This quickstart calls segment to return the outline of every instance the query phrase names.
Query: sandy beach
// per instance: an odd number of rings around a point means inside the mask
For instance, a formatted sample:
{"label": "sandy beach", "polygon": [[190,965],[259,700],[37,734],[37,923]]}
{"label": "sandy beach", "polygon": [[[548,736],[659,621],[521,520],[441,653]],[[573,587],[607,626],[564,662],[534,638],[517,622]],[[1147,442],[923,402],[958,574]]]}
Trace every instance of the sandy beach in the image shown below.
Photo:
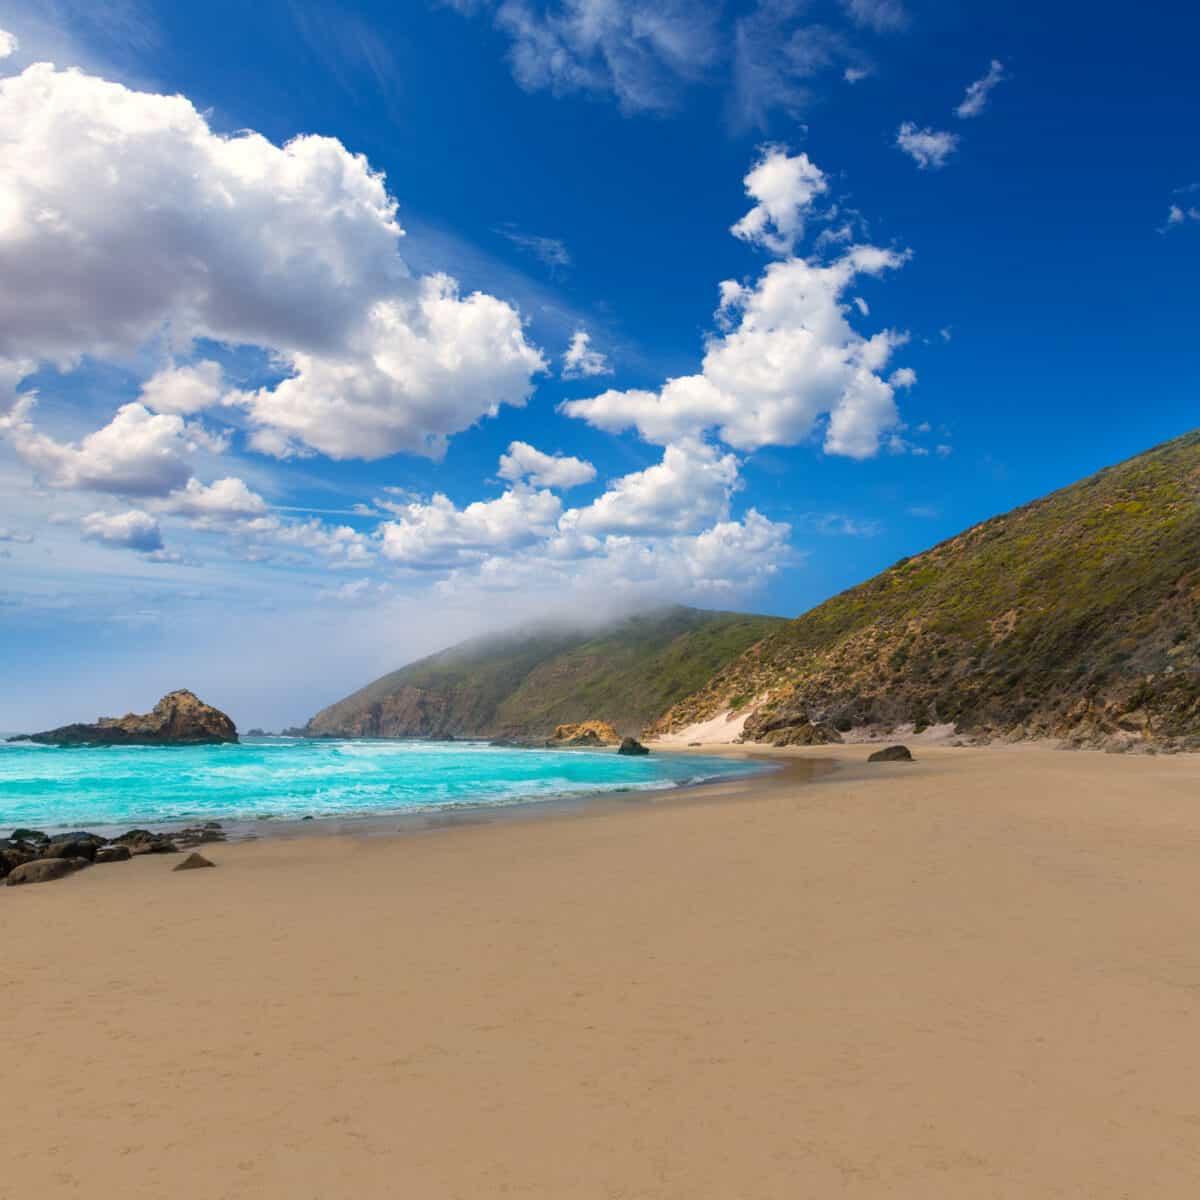
{"label": "sandy beach", "polygon": [[1194,1197],[1200,1189],[1200,1095],[1194,1062],[1200,1031],[1200,756],[1128,757],[1031,749],[918,748],[918,763],[866,766],[868,747],[838,746],[793,755],[834,765],[811,782],[793,770],[667,800],[601,804],[572,815],[436,829],[401,836],[280,838],[204,848],[219,869],[172,874],[170,857],[90,869],[57,884],[0,890],[0,943],[3,947],[4,1196],[224,1197],[602,1200],[794,1200],[799,1197],[1089,1198]]}

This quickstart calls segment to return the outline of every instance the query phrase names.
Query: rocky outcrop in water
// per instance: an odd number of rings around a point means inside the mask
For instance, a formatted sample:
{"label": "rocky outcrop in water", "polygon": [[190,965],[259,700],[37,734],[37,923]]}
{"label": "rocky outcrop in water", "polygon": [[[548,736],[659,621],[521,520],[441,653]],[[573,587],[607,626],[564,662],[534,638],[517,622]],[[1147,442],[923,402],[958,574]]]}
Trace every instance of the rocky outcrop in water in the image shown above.
{"label": "rocky outcrop in water", "polygon": [[78,723],[10,740],[26,740],[42,744],[65,746],[88,745],[188,745],[237,743],[238,735],[234,722],[224,713],[203,702],[190,691],[183,689],[165,695],[148,714],[129,714],[119,718],[101,718],[93,724]]}
{"label": "rocky outcrop in water", "polygon": [[618,754],[628,756],[641,756],[650,754],[649,749],[632,737],[626,737],[622,741],[618,749]]}

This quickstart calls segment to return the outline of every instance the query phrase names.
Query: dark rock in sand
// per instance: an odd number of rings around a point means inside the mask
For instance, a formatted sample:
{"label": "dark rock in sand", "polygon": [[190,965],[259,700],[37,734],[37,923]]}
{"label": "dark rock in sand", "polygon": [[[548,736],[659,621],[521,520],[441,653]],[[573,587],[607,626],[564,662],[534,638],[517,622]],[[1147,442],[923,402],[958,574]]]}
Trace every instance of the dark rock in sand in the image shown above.
{"label": "dark rock in sand", "polygon": [[650,753],[649,749],[632,737],[625,737],[622,741],[618,749],[618,754],[629,756],[638,756],[647,755]]}
{"label": "dark rock in sand", "polygon": [[29,740],[37,743],[63,746],[82,745],[178,745],[233,743],[238,741],[236,726],[227,715],[201,701],[190,691],[178,690],[163,697],[149,714],[129,714],[120,718],[100,718],[95,724],[74,724],[12,740]]}
{"label": "dark rock in sand", "polygon": [[16,867],[8,874],[6,882],[8,886],[45,882],[55,880],[92,865],[86,858],[44,858],[28,862]]}
{"label": "dark rock in sand", "polygon": [[203,827],[192,827],[181,830],[175,831],[170,835],[170,839],[181,849],[188,849],[199,845],[216,842],[222,842],[226,841],[226,836],[220,828],[212,828],[207,825]]}
{"label": "dark rock in sand", "polygon": [[175,871],[189,870],[214,867],[215,864],[198,853],[192,852],[186,858],[172,869]]}
{"label": "dark rock in sand", "polygon": [[57,837],[42,848],[40,858],[83,858],[90,861],[94,859],[98,849],[105,844],[106,839],[94,834],[82,833],[72,833]]}
{"label": "dark rock in sand", "polygon": [[128,846],[133,856],[151,853],[178,853],[178,848],[173,841],[163,835],[142,829],[134,829],[113,840],[113,844]]}
{"label": "dark rock in sand", "polygon": [[115,844],[103,846],[97,849],[93,861],[97,864],[104,864],[117,862],[128,861],[132,855],[128,846]]}
{"label": "dark rock in sand", "polygon": [[902,761],[909,762],[913,761],[913,757],[909,749],[903,745],[894,745],[875,752],[870,755],[867,761],[871,763]]}
{"label": "dark rock in sand", "polygon": [[37,856],[36,850],[31,847],[27,849],[9,847],[0,849],[0,878],[4,878],[14,869],[26,863],[34,860]]}

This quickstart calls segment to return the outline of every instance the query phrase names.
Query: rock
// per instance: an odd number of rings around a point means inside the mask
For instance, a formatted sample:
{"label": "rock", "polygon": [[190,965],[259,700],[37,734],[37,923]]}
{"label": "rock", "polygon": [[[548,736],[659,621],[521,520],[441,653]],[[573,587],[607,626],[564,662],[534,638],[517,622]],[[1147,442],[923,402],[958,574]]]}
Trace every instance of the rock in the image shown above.
{"label": "rock", "polygon": [[840,743],[844,740],[837,730],[827,724],[806,722],[804,723],[776,728],[768,732],[763,739],[769,744],[776,746],[802,746]]}
{"label": "rock", "polygon": [[894,745],[872,753],[868,758],[868,763],[902,761],[909,762],[913,761],[913,757],[909,749],[903,745]]}
{"label": "rock", "polygon": [[627,737],[622,740],[618,750],[618,755],[637,756],[647,755],[650,753],[649,749],[632,737]]}
{"label": "rock", "polygon": [[91,865],[90,860],[83,858],[40,858],[15,867],[8,875],[6,882],[8,886],[53,881]]}
{"label": "rock", "polygon": [[178,847],[168,838],[163,835],[142,829],[134,829],[113,840],[113,844],[127,846],[134,856],[151,853],[178,853]]}
{"label": "rock", "polygon": [[198,853],[194,852],[188,855],[183,861],[176,865],[172,870],[176,871],[189,870],[214,867],[215,864]]}
{"label": "rock", "polygon": [[575,747],[589,747],[613,745],[619,745],[622,739],[610,722],[594,720],[577,723],[560,725],[556,727],[553,737],[547,740],[546,746],[552,748]]}
{"label": "rock", "polygon": [[32,848],[26,849],[9,847],[0,849],[0,878],[4,878],[14,869],[26,863],[34,860],[37,856],[36,850]]}
{"label": "rock", "polygon": [[698,741],[688,742],[688,747],[702,747],[703,743]]}
{"label": "rock", "polygon": [[97,849],[93,861],[97,864],[104,864],[124,861],[128,861],[132,855],[128,846],[115,844],[103,846]]}
{"label": "rock", "polygon": [[129,714],[120,718],[101,718],[94,724],[74,724],[16,739],[61,746],[94,744],[107,745],[177,745],[233,743],[239,741],[236,727],[227,715],[201,701],[191,691],[179,690],[164,696],[149,714]]}
{"label": "rock", "polygon": [[50,840],[47,834],[40,830],[25,828],[18,828],[13,830],[9,837],[10,842],[22,842],[45,843]]}
{"label": "rock", "polygon": [[106,839],[93,834],[83,833],[73,833],[59,836],[45,845],[41,850],[40,858],[84,858],[90,861],[94,859],[98,849],[105,844]]}
{"label": "rock", "polygon": [[209,843],[226,841],[226,836],[220,828],[211,828],[207,825],[203,827],[193,827],[173,832],[169,838],[180,848],[185,849]]}

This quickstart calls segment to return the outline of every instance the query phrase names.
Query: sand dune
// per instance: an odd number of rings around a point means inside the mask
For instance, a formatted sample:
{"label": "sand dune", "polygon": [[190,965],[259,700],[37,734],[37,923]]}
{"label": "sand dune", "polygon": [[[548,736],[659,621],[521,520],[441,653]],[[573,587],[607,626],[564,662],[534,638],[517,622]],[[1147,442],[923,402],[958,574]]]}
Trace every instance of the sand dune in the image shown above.
{"label": "sand dune", "polygon": [[866,747],[833,747],[807,757],[837,759],[837,770],[809,784],[794,776],[717,787],[684,803],[610,803],[581,816],[447,828],[399,837],[311,837],[205,848],[219,870],[172,874],[168,858],[91,869],[58,884],[0,891],[5,1011],[0,1040],[5,1071],[3,1196],[303,1198],[793,1200],[797,1197],[1042,1198],[1195,1197],[1200,1179],[1200,1094],[1193,1065],[1200,1024],[1200,757],[1133,758],[1027,750],[924,749],[916,765],[865,766]]}

